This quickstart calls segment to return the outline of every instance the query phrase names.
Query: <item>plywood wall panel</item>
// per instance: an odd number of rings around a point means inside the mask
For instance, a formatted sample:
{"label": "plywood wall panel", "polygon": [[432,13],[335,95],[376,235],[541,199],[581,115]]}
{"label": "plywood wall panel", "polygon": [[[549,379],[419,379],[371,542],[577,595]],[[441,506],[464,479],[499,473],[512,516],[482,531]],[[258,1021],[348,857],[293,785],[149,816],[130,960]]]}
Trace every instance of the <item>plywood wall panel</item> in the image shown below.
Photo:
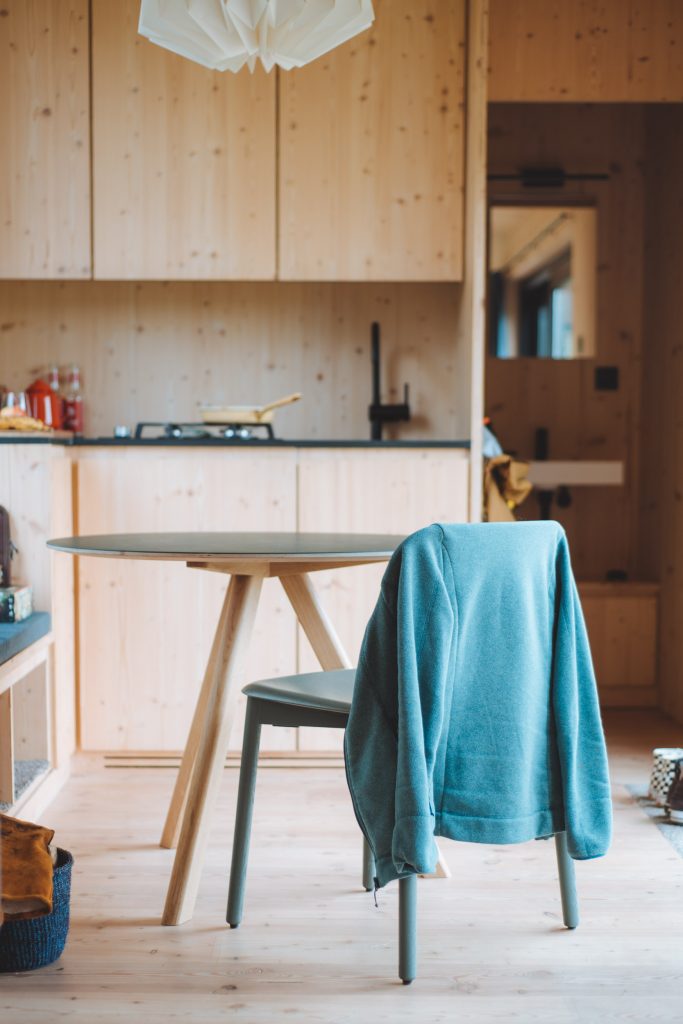
{"label": "plywood wall panel", "polygon": [[490,63],[489,95],[492,101],[577,102],[658,102],[683,100],[683,7],[679,0],[491,0]]}
{"label": "plywood wall panel", "polygon": [[304,393],[302,402],[277,414],[276,431],[289,438],[368,438],[367,410],[371,397],[370,323],[381,322],[383,401],[400,400],[404,381],[410,382],[413,421],[386,430],[387,438],[468,438],[470,402],[466,344],[457,329],[460,292],[458,285],[223,284],[90,282],[79,284],[0,284],[0,382],[10,387],[25,387],[48,363],[79,363],[84,376],[87,434],[110,436],[114,424],[160,419],[196,420],[200,403],[264,402],[296,390]]}
{"label": "plywood wall panel", "polygon": [[280,277],[285,280],[459,280],[462,274],[464,0],[449,0],[436,4],[428,0],[375,0],[376,21],[370,30],[304,68],[280,76]]}
{"label": "plywood wall panel", "polygon": [[[552,510],[568,530],[576,572],[584,579],[600,580],[609,569],[624,569],[634,577],[638,571],[640,389],[643,301],[643,204],[644,108],[637,106],[515,105],[497,104],[491,107],[489,140],[490,170],[494,173],[510,173],[525,165],[563,166],[573,173],[606,173],[609,180],[574,183],[550,195],[544,190],[539,202],[557,205],[571,198],[596,205],[598,218],[597,331],[595,358],[571,361],[536,359],[486,359],[486,408],[505,448],[524,458],[533,457],[535,429],[548,428],[551,459],[621,459],[627,468],[624,488],[574,488],[572,507]],[[509,182],[490,182],[490,197],[529,203],[535,196]],[[619,390],[596,391],[593,378],[597,364],[619,368]],[[538,512],[533,495],[520,510],[523,516],[534,517]]]}
{"label": "plywood wall panel", "polygon": [[275,277],[275,77],[258,68],[253,75],[212,72],[156,46],[136,34],[140,0],[93,0],[93,144],[95,277],[102,279],[269,279]]}
{"label": "plywood wall panel", "polygon": [[649,110],[645,124],[647,144],[644,259],[645,277],[642,444],[643,451],[640,495],[641,527],[638,550],[641,571],[661,581],[659,648],[659,674],[662,708],[683,723],[683,684],[681,670],[683,659],[683,499],[682,469],[683,463],[683,375],[681,333],[681,296],[683,292],[683,200],[680,183],[683,172],[683,106],[669,106]]}
{"label": "plywood wall panel", "polygon": [[466,365],[469,396],[471,452],[470,467],[470,519],[476,523],[481,519],[483,504],[483,442],[481,426],[484,414],[487,270],[487,177],[488,155],[488,107],[486,65],[489,25],[489,0],[469,0],[467,11],[466,163],[465,168],[464,279],[458,331],[467,340],[461,363]]}
{"label": "plywood wall panel", "polygon": [[90,276],[89,95],[88,0],[4,0],[0,17],[0,132],[2,156],[0,163],[0,278],[82,278]]}

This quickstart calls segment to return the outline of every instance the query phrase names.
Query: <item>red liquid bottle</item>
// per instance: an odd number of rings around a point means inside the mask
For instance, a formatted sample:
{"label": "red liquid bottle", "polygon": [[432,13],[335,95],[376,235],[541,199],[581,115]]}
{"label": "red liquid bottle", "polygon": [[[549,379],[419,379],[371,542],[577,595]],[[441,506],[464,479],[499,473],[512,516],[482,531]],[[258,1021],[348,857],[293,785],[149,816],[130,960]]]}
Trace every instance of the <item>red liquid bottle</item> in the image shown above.
{"label": "red liquid bottle", "polygon": [[73,431],[74,435],[82,435],[84,431],[84,410],[83,395],[81,389],[79,368],[74,365],[69,370],[67,388],[64,398],[64,429]]}

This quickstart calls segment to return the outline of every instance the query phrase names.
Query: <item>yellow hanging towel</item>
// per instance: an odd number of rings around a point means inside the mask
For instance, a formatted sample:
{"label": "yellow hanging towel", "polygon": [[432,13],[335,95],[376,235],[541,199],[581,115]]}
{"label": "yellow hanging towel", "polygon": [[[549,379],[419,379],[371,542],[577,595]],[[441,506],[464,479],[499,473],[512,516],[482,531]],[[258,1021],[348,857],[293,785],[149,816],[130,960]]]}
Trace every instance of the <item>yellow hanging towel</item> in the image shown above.
{"label": "yellow hanging towel", "polygon": [[490,522],[516,521],[513,509],[523,502],[532,489],[532,484],[526,477],[529,467],[527,462],[519,461],[506,454],[491,457],[486,462],[484,476],[484,520]]}

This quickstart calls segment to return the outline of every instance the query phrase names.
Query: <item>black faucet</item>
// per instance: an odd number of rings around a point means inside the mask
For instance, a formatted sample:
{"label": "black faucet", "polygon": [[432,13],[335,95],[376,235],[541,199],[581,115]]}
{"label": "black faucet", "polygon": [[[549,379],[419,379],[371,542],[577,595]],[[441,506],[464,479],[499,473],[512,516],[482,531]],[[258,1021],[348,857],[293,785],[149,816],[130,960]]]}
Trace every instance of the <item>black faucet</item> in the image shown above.
{"label": "black faucet", "polygon": [[368,415],[371,425],[370,435],[372,440],[382,440],[382,434],[383,424],[387,422],[409,421],[411,417],[409,402],[409,385],[404,383],[404,402],[397,404],[385,404],[381,403],[380,380],[380,326],[379,322],[372,322],[371,327],[372,390],[372,402],[368,409]]}

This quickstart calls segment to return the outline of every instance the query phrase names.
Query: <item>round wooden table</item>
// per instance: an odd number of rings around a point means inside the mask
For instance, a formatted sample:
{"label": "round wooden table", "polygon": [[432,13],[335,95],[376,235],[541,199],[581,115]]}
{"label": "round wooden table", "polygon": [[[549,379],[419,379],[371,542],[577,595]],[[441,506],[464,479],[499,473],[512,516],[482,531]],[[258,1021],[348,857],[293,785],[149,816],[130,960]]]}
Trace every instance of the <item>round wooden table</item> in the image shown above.
{"label": "round wooden table", "polygon": [[177,849],[161,923],[174,926],[192,918],[208,836],[231,731],[239,689],[239,678],[251,633],[264,577],[278,577],[324,671],[353,667],[315,592],[309,572],[387,561],[403,538],[390,535],[291,533],[229,533],[189,532],[173,533],[94,535],[49,540],[49,548],[74,555],[138,559],[184,561],[190,568],[231,574],[162,835],[161,846]]}

